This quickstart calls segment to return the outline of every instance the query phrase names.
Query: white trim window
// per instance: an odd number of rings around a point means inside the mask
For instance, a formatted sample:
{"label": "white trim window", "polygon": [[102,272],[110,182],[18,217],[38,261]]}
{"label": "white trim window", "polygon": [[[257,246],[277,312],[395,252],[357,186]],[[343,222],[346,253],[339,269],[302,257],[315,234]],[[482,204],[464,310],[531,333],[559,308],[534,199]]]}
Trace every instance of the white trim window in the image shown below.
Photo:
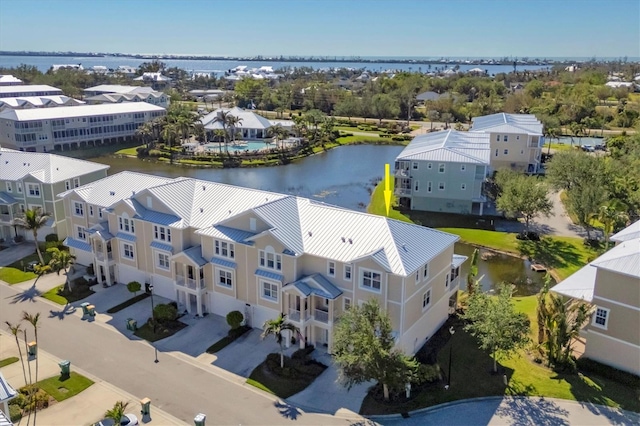
{"label": "white trim window", "polygon": [[416,286],[420,281],[420,268],[416,271],[415,280]]}
{"label": "white trim window", "polygon": [[235,258],[235,248],[234,244],[226,241],[214,240],[214,249],[215,255],[230,258],[232,259]]}
{"label": "white trim window", "polygon": [[86,239],[86,231],[84,227],[80,226],[76,226],[76,235],[77,239],[85,241]]}
{"label": "white trim window", "polygon": [[350,265],[344,265],[343,278],[346,282],[347,281],[351,282],[352,278],[352,266]]}
{"label": "white trim window", "polygon": [[439,184],[438,189],[442,191],[446,190],[445,189],[445,183],[443,182],[439,182]]}
{"label": "white trim window", "polygon": [[445,288],[448,288],[449,286],[450,280],[450,276],[447,272],[445,280]]}
{"label": "white trim window", "polygon": [[344,297],[343,300],[343,311],[348,311],[351,307],[351,300],[350,298]]}
{"label": "white trim window", "polygon": [[419,168],[418,164],[420,163],[416,162],[412,162],[412,169],[414,170],[418,170],[418,166]]}
{"label": "white trim window", "polygon": [[260,282],[261,296],[262,298],[271,302],[278,302],[279,298],[279,289],[280,285],[276,282],[261,280]]}
{"label": "white trim window", "polygon": [[336,273],[336,263],[333,261],[328,261],[327,268],[327,272],[328,276],[333,277],[335,277]]}
{"label": "white trim window", "polygon": [[438,172],[441,173],[445,173],[445,165],[444,163],[440,163],[439,165],[439,169]]}
{"label": "white trim window", "polygon": [[160,241],[172,242],[171,241],[171,232],[170,228],[166,228],[162,226],[154,225],[154,239]]}
{"label": "white trim window", "polygon": [[83,203],[75,202],[74,203],[74,214],[75,216],[84,217],[84,207]]}
{"label": "white trim window", "polygon": [[68,180],[66,180],[65,183],[65,190],[67,190],[67,191],[71,189],[71,182]]}
{"label": "white trim window", "polygon": [[429,274],[429,269],[428,264],[425,264],[423,268],[423,279],[426,280],[428,278]]}
{"label": "white trim window", "polygon": [[28,183],[27,185],[28,191],[28,195],[31,197],[40,197],[41,192],[40,191],[40,186],[41,185],[37,184]]}
{"label": "white trim window", "polygon": [[432,168],[432,163],[427,163],[427,169],[431,170]]}
{"label": "white trim window", "polygon": [[13,191],[12,183],[8,181],[6,183],[6,188],[7,192],[12,193],[10,192],[14,192]]}
{"label": "white trim window", "polygon": [[496,136],[496,141],[499,142],[500,140],[500,136],[498,133]]}
{"label": "white trim window", "polygon": [[119,230],[127,233],[131,233],[131,234],[135,233],[134,223],[134,219],[130,219],[126,216],[118,216]]}
{"label": "white trim window", "polygon": [[464,191],[465,189],[466,191],[466,183],[462,183],[460,189]]}
{"label": "white trim window", "polygon": [[74,178],[73,180],[73,184],[74,188],[78,188],[80,185],[80,179],[78,178]]}
{"label": "white trim window", "polygon": [[504,155],[508,155],[508,151],[509,153],[508,149],[504,149]]}
{"label": "white trim window", "polygon": [[466,171],[466,164],[461,164],[460,169],[461,173],[462,172]]}
{"label": "white trim window", "polygon": [[367,290],[376,292],[380,292],[381,288],[382,276],[380,272],[375,271],[362,268],[360,275],[360,287]]}
{"label": "white trim window", "polygon": [[161,269],[168,270],[170,269],[170,257],[167,253],[157,252],[157,262],[156,266]]}
{"label": "white trim window", "polygon": [[431,289],[429,289],[423,294],[422,301],[422,307],[423,311],[429,308],[431,304]]}
{"label": "white trim window", "polygon": [[22,183],[20,182],[16,182],[16,186],[17,190],[18,193],[22,193],[23,191]]}
{"label": "white trim window", "polygon": [[419,190],[419,181],[416,180],[415,183],[414,188],[414,192],[418,192]]}
{"label": "white trim window", "polygon": [[610,310],[606,308],[596,307],[596,310],[593,315],[592,324],[594,326],[602,329],[607,330],[608,326],[609,314]]}
{"label": "white trim window", "polygon": [[233,288],[233,278],[234,272],[228,269],[216,268],[216,278],[217,276],[216,284],[221,287],[229,289]]}
{"label": "white trim window", "polygon": [[282,257],[280,254],[276,254],[271,247],[268,247],[264,250],[259,250],[259,262],[260,266],[265,268],[270,269],[281,271],[282,269]]}
{"label": "white trim window", "polygon": [[427,183],[427,193],[431,193],[432,191],[432,183],[433,182],[429,181]]}
{"label": "white trim window", "polygon": [[90,217],[93,217],[94,215],[94,210],[93,205],[88,205],[88,213]]}
{"label": "white trim window", "polygon": [[508,142],[508,135],[504,135],[503,140],[504,142]]}
{"label": "white trim window", "polygon": [[102,219],[103,217],[103,213],[101,208],[100,207],[96,208],[98,209],[98,217]]}
{"label": "white trim window", "polygon": [[132,244],[126,243],[122,243],[122,257],[130,260],[134,259],[134,248]]}

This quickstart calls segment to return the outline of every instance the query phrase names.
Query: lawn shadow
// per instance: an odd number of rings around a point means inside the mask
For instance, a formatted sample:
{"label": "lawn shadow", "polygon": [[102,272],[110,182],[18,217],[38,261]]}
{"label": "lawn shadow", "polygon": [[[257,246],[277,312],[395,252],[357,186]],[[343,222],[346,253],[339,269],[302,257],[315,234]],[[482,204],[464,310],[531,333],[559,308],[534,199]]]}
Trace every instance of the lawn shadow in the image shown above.
{"label": "lawn shadow", "polygon": [[283,417],[287,419],[296,420],[302,415],[302,412],[296,407],[292,405],[282,401],[274,401],[274,405],[278,410],[279,414]]}
{"label": "lawn shadow", "polygon": [[541,398],[514,397],[504,399],[502,404],[497,409],[495,414],[504,420],[508,420],[509,424],[524,425],[546,426],[569,425],[568,410],[562,408],[552,401]]}
{"label": "lawn shadow", "polygon": [[35,302],[35,298],[41,296],[42,292],[36,288],[35,281],[32,286],[20,293],[19,293],[12,297],[12,301],[9,303],[14,304],[26,302]]}
{"label": "lawn shadow", "polygon": [[566,242],[544,237],[539,241],[518,240],[518,249],[521,254],[538,263],[541,263],[550,268],[556,269],[565,267],[568,265],[581,265],[581,255],[572,245]]}
{"label": "lawn shadow", "polygon": [[49,318],[57,318],[60,320],[64,320],[65,316],[75,313],[76,309],[73,305],[67,303],[62,309],[58,311],[50,310],[50,313]]}

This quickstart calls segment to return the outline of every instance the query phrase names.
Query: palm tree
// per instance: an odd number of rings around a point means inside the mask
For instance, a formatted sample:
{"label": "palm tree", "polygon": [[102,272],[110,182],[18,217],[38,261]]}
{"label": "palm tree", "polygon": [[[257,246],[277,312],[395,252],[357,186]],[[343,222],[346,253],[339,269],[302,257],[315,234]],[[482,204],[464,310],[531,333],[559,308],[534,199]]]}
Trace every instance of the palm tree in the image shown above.
{"label": "palm tree", "polygon": [[49,263],[50,266],[57,271],[63,270],[66,277],[65,283],[68,288],[68,291],[71,292],[71,282],[68,277],[68,269],[74,262],[75,256],[71,255],[68,251],[59,249],[55,247],[47,249],[47,252],[51,253],[52,257]]}
{"label": "palm tree", "polygon": [[276,148],[278,146],[278,142],[283,138],[287,136],[288,136],[288,131],[285,129],[279,124],[272,126],[267,130],[267,134],[271,137],[272,137],[276,144]]}
{"label": "palm tree", "polygon": [[467,277],[467,291],[470,296],[472,294],[475,287],[476,281],[476,277],[478,273],[478,264],[479,250],[476,248],[473,253],[471,258],[469,271]]}
{"label": "palm tree", "polygon": [[38,207],[34,209],[29,209],[25,211],[22,217],[16,217],[13,221],[13,225],[25,230],[31,231],[33,235],[36,249],[41,265],[44,265],[44,260],[38,244],[38,230],[44,227],[50,217],[48,213],[43,212],[42,208]]}
{"label": "palm tree", "polygon": [[600,206],[598,212],[595,216],[603,225],[603,232],[605,239],[605,245],[607,250],[609,248],[610,242],[609,238],[614,229],[616,224],[628,220],[628,215],[623,210],[624,206],[618,200],[613,200],[608,204]]}
{"label": "palm tree", "polygon": [[[34,329],[36,349],[38,346],[38,328],[39,324],[40,313],[30,314],[23,310],[23,319],[31,324]],[[38,383],[39,362],[39,358],[37,355],[35,358],[35,382],[31,383]],[[31,389],[32,402],[33,404],[35,396],[37,393],[38,389],[35,388]],[[37,410],[34,405],[34,420],[33,424],[36,425]]]}
{"label": "palm tree", "polygon": [[227,134],[225,130],[221,129],[217,129],[213,131],[214,137],[218,139],[219,145],[219,154],[222,154],[222,143],[224,142],[226,146],[226,140]]}
{"label": "palm tree", "polygon": [[236,131],[236,127],[243,125],[240,123],[244,120],[242,118],[234,116],[230,114],[229,114],[227,119],[229,128],[231,129],[233,140],[235,142]]}
{"label": "palm tree", "polygon": [[153,128],[153,124],[150,122],[146,122],[137,128],[135,132],[136,136],[138,136],[147,146],[147,148],[149,148],[149,144],[152,137],[154,131]]}
{"label": "palm tree", "polygon": [[229,123],[229,117],[232,115],[228,112],[230,111],[219,110],[216,117],[215,117],[213,121],[214,123],[218,122],[222,125],[222,129],[224,133],[224,138],[225,150],[227,150],[228,136],[227,127]]}
{"label": "palm tree", "polygon": [[287,330],[297,334],[299,331],[298,327],[286,321],[286,314],[280,312],[280,315],[275,319],[265,321],[263,327],[263,331],[261,335],[262,339],[270,335],[274,335],[280,347],[280,359],[281,368],[284,368],[284,363],[283,332]]}
{"label": "palm tree", "polygon": [[23,372],[25,385],[28,385],[27,377],[26,372],[24,361],[18,336],[22,330],[19,324],[14,325],[8,321],[5,321],[5,325],[6,324],[11,334],[14,336],[19,353],[19,357],[22,365]]}
{"label": "palm tree", "polygon": [[120,425],[122,420],[125,415],[126,410],[128,406],[128,402],[121,401],[117,401],[111,409],[106,411],[104,415],[105,419],[110,419],[114,421],[114,425]]}
{"label": "palm tree", "polygon": [[177,133],[176,125],[171,123],[165,125],[162,130],[162,136],[164,140],[168,143],[170,154],[170,164],[174,163],[173,162],[173,154],[172,145],[175,137]]}

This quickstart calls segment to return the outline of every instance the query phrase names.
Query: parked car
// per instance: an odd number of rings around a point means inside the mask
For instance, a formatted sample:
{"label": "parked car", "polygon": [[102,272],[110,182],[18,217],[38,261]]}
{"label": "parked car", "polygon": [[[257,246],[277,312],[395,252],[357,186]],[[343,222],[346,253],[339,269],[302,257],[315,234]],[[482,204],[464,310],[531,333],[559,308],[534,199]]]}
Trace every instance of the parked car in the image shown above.
{"label": "parked car", "polygon": [[29,271],[34,271],[35,267],[39,264],[39,261],[32,261],[27,264],[26,269]]}
{"label": "parked car", "polygon": [[588,152],[595,152],[595,150],[593,146],[589,145],[583,145],[582,148],[583,151]]}
{"label": "parked car", "polygon": [[605,145],[603,144],[596,144],[594,147],[595,150],[598,150],[605,151]]}

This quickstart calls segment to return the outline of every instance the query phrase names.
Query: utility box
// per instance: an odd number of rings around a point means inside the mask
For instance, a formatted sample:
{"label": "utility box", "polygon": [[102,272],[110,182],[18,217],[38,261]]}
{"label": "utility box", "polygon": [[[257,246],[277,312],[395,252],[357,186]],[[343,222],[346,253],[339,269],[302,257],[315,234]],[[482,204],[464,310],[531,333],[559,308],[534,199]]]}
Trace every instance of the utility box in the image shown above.
{"label": "utility box", "polygon": [[70,361],[66,360],[62,360],[64,361],[59,362],[59,366],[61,371],[61,375],[63,376],[67,376],[67,378],[70,374]]}
{"label": "utility box", "polygon": [[28,355],[34,357],[37,355],[37,345],[35,341],[33,342],[28,343]]}
{"label": "utility box", "polygon": [[150,406],[151,400],[148,398],[144,398],[140,400],[141,408],[141,414],[143,417],[146,416],[150,416]]}
{"label": "utility box", "polygon": [[95,310],[95,306],[93,305],[88,305],[87,307],[88,315],[92,317],[95,317],[96,313]]}
{"label": "utility box", "polygon": [[134,333],[137,329],[137,322],[135,319],[129,318],[128,318],[126,323],[127,329],[127,330],[134,331]]}
{"label": "utility box", "polygon": [[200,413],[196,415],[194,419],[194,425],[197,426],[205,426],[206,415],[202,413]]}
{"label": "utility box", "polygon": [[83,316],[85,316],[89,315],[88,306],[91,304],[88,302],[84,302],[80,305],[82,308],[83,312]]}

